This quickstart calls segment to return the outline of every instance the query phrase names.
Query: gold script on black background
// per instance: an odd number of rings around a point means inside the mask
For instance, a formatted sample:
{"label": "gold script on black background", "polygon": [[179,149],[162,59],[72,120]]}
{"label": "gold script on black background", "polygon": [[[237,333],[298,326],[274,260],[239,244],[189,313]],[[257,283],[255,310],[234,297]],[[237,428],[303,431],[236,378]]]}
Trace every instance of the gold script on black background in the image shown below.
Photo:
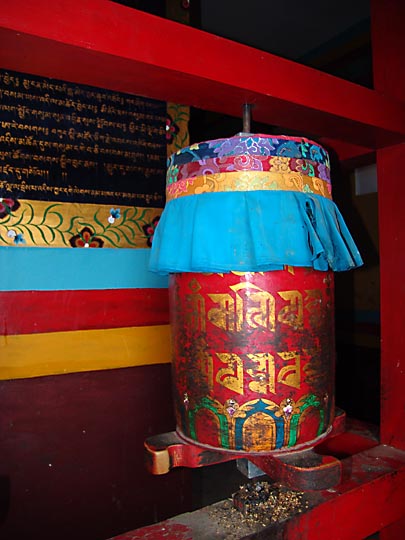
{"label": "gold script on black background", "polygon": [[109,203],[146,206],[163,206],[164,198],[166,155],[165,127],[166,123],[166,103],[141,97],[14,72],[0,70],[0,196],[70,202]]}

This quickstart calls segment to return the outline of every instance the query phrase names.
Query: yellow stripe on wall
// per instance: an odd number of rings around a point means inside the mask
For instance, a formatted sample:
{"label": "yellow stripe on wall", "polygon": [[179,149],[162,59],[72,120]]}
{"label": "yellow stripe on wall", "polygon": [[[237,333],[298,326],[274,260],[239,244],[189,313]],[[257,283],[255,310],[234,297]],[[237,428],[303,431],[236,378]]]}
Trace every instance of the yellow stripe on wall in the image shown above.
{"label": "yellow stripe on wall", "polygon": [[170,335],[170,325],[157,325],[151,326],[49,333],[0,336],[0,380],[36,377],[41,376],[118,368],[167,363],[171,362]]}

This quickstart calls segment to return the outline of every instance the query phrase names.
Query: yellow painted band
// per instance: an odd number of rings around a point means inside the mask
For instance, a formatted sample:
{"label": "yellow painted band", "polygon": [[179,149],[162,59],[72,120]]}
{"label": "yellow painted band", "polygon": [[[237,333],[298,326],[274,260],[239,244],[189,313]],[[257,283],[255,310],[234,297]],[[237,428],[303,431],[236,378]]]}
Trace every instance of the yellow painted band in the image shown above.
{"label": "yellow painted band", "polygon": [[83,247],[87,241],[88,247],[127,248],[148,248],[148,237],[144,229],[156,218],[161,215],[163,209],[154,207],[148,208],[118,205],[114,210],[111,204],[68,203],[19,199],[19,206],[6,217],[0,221],[0,245],[20,245],[42,247],[72,247],[71,240],[74,247]]}
{"label": "yellow painted band", "polygon": [[119,368],[166,363],[171,362],[170,331],[170,325],[157,325],[151,326],[49,333],[0,336],[0,380],[26,378],[50,375]]}
{"label": "yellow painted band", "polygon": [[166,200],[169,201],[176,198],[189,195],[196,195],[201,193],[247,191],[267,190],[276,191],[293,191],[314,193],[325,197],[331,199],[331,193],[330,184],[322,179],[305,175],[299,172],[238,171],[236,172],[227,172],[210,174],[187,178],[167,185],[166,190]]}

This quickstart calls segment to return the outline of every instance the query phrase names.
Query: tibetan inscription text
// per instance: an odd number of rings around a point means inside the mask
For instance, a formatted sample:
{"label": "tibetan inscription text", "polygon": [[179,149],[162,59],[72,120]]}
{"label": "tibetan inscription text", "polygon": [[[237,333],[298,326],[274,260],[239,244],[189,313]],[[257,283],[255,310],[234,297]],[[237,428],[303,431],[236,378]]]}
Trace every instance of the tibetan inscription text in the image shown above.
{"label": "tibetan inscription text", "polygon": [[166,155],[166,103],[136,96],[19,73],[0,70],[0,196],[67,202],[106,203],[162,207],[164,202]]}

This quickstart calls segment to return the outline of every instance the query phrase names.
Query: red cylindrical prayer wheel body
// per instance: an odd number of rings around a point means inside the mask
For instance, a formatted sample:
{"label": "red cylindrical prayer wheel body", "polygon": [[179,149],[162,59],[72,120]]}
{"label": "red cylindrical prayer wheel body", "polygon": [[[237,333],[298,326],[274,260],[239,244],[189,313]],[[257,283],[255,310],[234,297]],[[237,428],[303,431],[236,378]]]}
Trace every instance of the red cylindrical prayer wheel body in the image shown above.
{"label": "red cylindrical prayer wheel body", "polygon": [[334,418],[334,350],[333,271],[347,270],[361,264],[361,257],[338,209],[332,201],[328,152],[315,142],[298,137],[240,134],[234,137],[195,144],[179,151],[170,157],[167,178],[167,204],[152,244],[151,269],[170,274],[171,321],[173,338],[173,379],[177,429],[180,436],[196,444],[225,451],[244,453],[264,453],[297,450],[314,445],[329,432]]}
{"label": "red cylindrical prayer wheel body", "polygon": [[178,434],[193,443],[228,451],[255,453],[298,449],[315,443],[328,432],[334,417],[334,360],[333,273],[298,267],[288,267],[279,271],[248,273],[234,272],[221,274],[179,273],[170,275],[170,295],[173,350],[173,376],[175,408]]}

